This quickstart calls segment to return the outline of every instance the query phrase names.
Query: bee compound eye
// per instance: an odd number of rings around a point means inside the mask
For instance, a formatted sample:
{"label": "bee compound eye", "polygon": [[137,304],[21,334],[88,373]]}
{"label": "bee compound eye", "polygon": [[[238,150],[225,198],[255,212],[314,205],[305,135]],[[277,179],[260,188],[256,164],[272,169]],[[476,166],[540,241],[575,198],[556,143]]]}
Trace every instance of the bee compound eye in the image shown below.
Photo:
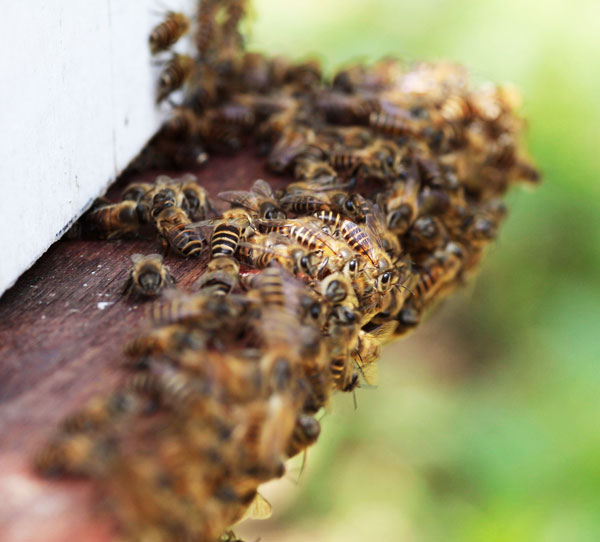
{"label": "bee compound eye", "polygon": [[358,265],[356,260],[354,259],[349,262],[348,267],[349,271],[354,273],[355,271],[356,273],[357,267]]}
{"label": "bee compound eye", "polygon": [[346,210],[350,212],[354,212],[356,208],[354,202],[353,203],[352,199],[347,199],[345,202],[344,206]]}
{"label": "bee compound eye", "polygon": [[307,256],[303,256],[300,260],[300,264],[304,269],[308,269],[309,267],[309,259]]}
{"label": "bee compound eye", "polygon": [[311,307],[310,312],[311,317],[316,320],[320,317],[321,312],[320,307],[318,303],[314,303]]}

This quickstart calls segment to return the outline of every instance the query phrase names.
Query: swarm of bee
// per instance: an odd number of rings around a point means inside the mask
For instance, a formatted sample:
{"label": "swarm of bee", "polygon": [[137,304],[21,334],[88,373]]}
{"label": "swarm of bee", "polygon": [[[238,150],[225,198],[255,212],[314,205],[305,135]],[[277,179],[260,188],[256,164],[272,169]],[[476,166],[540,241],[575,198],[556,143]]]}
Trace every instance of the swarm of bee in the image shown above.
{"label": "swarm of bee", "polygon": [[102,239],[155,234],[165,251],[207,263],[191,292],[179,290],[160,256],[136,256],[127,288],[140,295],[162,296],[148,308],[149,329],[124,347],[130,378],[108,397],[97,398],[63,422],[54,439],[36,457],[37,467],[46,474],[75,474],[93,477],[102,486],[126,535],[132,540],[161,541],[236,539],[228,529],[243,518],[267,516],[271,507],[257,491],[260,484],[285,474],[285,460],[306,450],[319,437],[320,425],[315,415],[329,404],[332,392],[353,392],[357,387],[374,384],[380,346],[416,328],[425,310],[464,281],[476,267],[486,245],[495,238],[506,209],[500,197],[516,180],[537,181],[539,175],[517,148],[523,122],[513,114],[517,99],[512,89],[491,85],[473,91],[463,68],[447,63],[404,65],[394,59],[347,67],[327,81],[316,62],[293,63],[285,59],[244,51],[239,25],[246,9],[244,0],[203,0],[194,21],[174,12],[150,34],[152,52],[167,51],[188,28],[194,28],[195,56],[174,55],[160,79],[157,94],[159,102],[183,86],[183,99],[133,165],[137,167],[195,167],[214,152],[232,152],[252,145],[265,159],[267,168],[284,176],[283,187],[275,190],[264,180],[256,180],[249,191],[225,191],[217,196],[232,207],[219,214],[205,189],[189,174],[176,179],[160,175],[154,183],[131,183],[118,203],[100,201],[81,219],[82,232]]}

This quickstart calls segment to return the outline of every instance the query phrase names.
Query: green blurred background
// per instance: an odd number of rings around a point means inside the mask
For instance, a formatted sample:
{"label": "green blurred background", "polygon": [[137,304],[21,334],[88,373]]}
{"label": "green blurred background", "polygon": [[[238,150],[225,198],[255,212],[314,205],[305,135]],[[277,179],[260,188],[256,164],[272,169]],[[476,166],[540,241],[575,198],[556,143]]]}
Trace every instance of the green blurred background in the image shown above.
{"label": "green blurred background", "polygon": [[302,477],[292,468],[287,478],[266,490],[276,509],[271,521],[247,523],[240,531],[250,542],[260,535],[262,542],[284,541],[596,541],[600,539],[600,184],[598,179],[600,142],[600,1],[560,1],[476,0],[402,2],[390,0],[255,0],[250,47],[300,59],[317,52],[328,70],[352,60],[374,60],[390,52],[409,60],[450,58],[468,66],[476,79],[515,83],[524,93],[529,147],[545,178],[535,191],[517,188],[509,196],[511,212],[496,244],[490,248],[478,278],[438,308],[413,336],[387,348],[381,361],[378,390],[358,390],[358,411],[354,411],[351,397],[340,396],[322,422],[322,439],[309,454]]}

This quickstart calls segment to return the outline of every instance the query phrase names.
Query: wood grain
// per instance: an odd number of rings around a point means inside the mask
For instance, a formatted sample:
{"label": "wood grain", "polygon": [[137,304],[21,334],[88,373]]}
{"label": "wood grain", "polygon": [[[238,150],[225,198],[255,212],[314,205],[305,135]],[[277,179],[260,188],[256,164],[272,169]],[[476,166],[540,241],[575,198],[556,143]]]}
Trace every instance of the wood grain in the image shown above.
{"label": "wood grain", "polygon": [[[94,395],[107,392],[124,378],[122,350],[124,343],[145,326],[143,302],[123,297],[122,290],[130,268],[130,256],[135,253],[159,252],[159,244],[154,240],[134,240],[104,241],[63,239],[54,244],[40,259],[0,300],[0,502],[8,503],[0,517],[0,539],[23,542],[36,539],[37,528],[33,530],[33,538],[20,538],[11,531],[19,521],[24,521],[25,534],[31,531],[31,515],[46,500],[64,504],[65,509],[72,508],[71,515],[82,510],[89,516],[94,494],[85,482],[57,482],[41,480],[29,468],[29,457],[53,431],[60,419]],[[222,190],[247,189],[256,178],[266,178],[274,187],[283,181],[264,172],[261,160],[248,151],[231,157],[214,157],[203,168],[194,172],[213,197]],[[192,284],[202,272],[202,262],[171,255],[164,258],[181,287],[185,288]],[[108,196],[116,200],[124,185],[131,181],[152,180],[160,171],[119,180],[109,189]],[[28,488],[29,499],[13,498],[20,491],[18,487]],[[111,530],[103,523],[97,530],[108,540]],[[63,534],[72,519],[62,518]],[[46,525],[43,514],[38,518],[39,526]],[[74,524],[71,537],[82,527]],[[62,513],[57,509],[55,521],[59,521]],[[93,540],[86,535],[77,539]]]}

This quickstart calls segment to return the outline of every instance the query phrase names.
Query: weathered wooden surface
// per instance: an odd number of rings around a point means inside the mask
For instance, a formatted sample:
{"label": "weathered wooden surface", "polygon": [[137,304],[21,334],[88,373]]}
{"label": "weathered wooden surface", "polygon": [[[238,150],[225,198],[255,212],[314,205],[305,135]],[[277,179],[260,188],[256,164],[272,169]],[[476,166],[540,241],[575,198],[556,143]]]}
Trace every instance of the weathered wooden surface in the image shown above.
{"label": "weathered wooden surface", "polygon": [[[61,519],[63,534],[44,536],[44,541],[65,540],[64,532],[72,533],[70,539],[93,540],[87,536],[74,536],[82,527],[74,524],[70,532],[69,524],[79,513],[92,514],[93,494],[85,482],[57,482],[38,479],[29,467],[29,456],[52,432],[62,417],[96,394],[108,391],[124,377],[121,350],[126,341],[145,325],[143,302],[126,298],[121,293],[130,268],[130,256],[135,253],[159,252],[159,244],[152,240],[88,241],[63,239],[52,246],[47,252],[0,300],[0,504],[0,540],[23,542],[36,539],[37,528],[31,528],[37,522],[44,532]],[[203,168],[194,172],[213,196],[224,190],[248,188],[256,178],[264,178],[275,185],[279,180],[263,171],[262,160],[247,152],[231,157],[215,157]],[[170,255],[164,260],[183,288],[190,286],[201,273],[202,263]],[[117,197],[123,185],[135,180],[154,179],[156,172],[123,181],[110,188],[109,195]],[[45,521],[43,504],[50,496],[57,508]],[[105,525],[89,531],[101,533],[99,540],[106,539],[110,530]],[[19,519],[27,527],[10,530]],[[77,519],[78,523],[90,525],[89,521]],[[42,510],[42,516],[36,516],[37,509]]]}

